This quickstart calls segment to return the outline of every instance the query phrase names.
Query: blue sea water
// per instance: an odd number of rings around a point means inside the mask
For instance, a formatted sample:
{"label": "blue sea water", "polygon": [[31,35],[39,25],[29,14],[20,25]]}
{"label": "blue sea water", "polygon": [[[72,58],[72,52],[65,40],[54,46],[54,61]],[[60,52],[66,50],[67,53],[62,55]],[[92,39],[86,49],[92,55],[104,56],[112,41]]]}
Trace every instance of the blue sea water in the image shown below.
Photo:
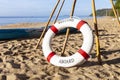
{"label": "blue sea water", "polygon": [[[32,23],[43,22],[47,22],[49,18],[49,16],[3,16],[5,17],[0,16],[0,26],[11,24],[22,23]],[[65,16],[61,16],[57,19],[60,20],[65,18],[69,18],[69,16],[68,15],[63,15]],[[79,17],[80,19],[91,18],[90,16],[76,16]],[[52,19],[52,22],[55,18],[55,15]]]}

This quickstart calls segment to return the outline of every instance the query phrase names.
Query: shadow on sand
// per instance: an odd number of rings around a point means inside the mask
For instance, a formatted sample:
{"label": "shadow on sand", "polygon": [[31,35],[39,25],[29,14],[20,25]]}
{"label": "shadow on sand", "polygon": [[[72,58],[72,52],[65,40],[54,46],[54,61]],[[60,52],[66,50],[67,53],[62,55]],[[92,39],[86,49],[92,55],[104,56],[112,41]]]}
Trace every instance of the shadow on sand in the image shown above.
{"label": "shadow on sand", "polygon": [[[107,60],[106,58],[105,62],[103,59],[102,64],[101,66],[105,64],[111,65],[112,64],[119,64],[120,62],[120,56],[119,58],[111,59]],[[82,65],[78,66],[81,67],[92,66],[99,65],[98,61],[97,60],[95,61],[90,61],[88,60],[87,62]],[[112,51],[102,51],[101,54],[104,58],[105,57],[108,55],[113,54],[117,52],[117,54],[120,53],[120,50],[114,50]],[[95,54],[91,55],[93,56],[95,56]],[[95,58],[96,57],[94,57],[94,58]]]}

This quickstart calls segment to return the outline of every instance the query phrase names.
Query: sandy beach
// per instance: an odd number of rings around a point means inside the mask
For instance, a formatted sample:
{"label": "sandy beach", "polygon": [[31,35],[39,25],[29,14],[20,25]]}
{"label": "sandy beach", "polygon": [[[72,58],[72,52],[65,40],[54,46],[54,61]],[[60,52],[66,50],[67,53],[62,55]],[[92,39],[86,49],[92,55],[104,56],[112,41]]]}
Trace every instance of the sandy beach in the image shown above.
{"label": "sandy beach", "polygon": [[[92,50],[90,54],[91,54],[91,58],[83,64],[78,66],[67,68],[59,67],[49,64],[43,55],[41,45],[37,48],[39,49],[35,49],[36,44],[37,46],[38,38],[26,39],[6,40],[4,40],[0,41],[0,80],[120,80],[120,27],[115,19],[115,21],[112,20],[112,17],[104,17],[98,19],[99,41],[100,39],[100,50],[102,61],[102,65],[99,65],[96,56],[96,51],[95,42]],[[83,40],[81,33],[72,33],[69,35],[69,39],[67,43],[66,49],[64,54],[66,55],[73,54],[81,47],[82,43],[82,38]],[[58,54],[61,54],[63,44],[64,40],[65,34],[60,34],[62,35],[56,35],[52,40],[52,47],[54,51]],[[7,27],[29,27],[27,26],[34,27],[43,26],[46,24],[44,23],[35,23],[27,24],[29,23],[25,23],[23,24],[15,24],[7,25]],[[93,30],[94,33],[94,28],[92,19],[88,19],[86,20]]]}

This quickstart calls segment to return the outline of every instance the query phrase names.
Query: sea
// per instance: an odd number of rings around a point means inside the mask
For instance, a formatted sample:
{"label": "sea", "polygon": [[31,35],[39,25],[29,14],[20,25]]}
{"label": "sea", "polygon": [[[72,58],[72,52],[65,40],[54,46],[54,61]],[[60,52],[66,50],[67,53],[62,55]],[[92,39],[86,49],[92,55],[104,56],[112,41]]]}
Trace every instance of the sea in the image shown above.
{"label": "sea", "polygon": [[[43,22],[47,22],[49,18],[49,16],[0,16],[0,26],[2,26],[10,24],[24,23],[32,23]],[[69,18],[69,16],[67,15],[62,15],[64,16],[59,16],[58,20],[63,20],[61,19]],[[78,17],[81,19],[85,19],[92,18],[91,16],[77,16]],[[55,17],[54,15],[51,21],[54,21]],[[75,16],[75,17],[76,17],[76,16]]]}

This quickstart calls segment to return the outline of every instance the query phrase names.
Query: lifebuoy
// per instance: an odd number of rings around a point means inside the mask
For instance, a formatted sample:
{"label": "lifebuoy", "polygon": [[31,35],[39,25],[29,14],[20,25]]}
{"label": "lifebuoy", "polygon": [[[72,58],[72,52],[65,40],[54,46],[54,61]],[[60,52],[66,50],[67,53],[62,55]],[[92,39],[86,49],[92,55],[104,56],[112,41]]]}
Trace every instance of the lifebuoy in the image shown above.
{"label": "lifebuoy", "polygon": [[[92,48],[93,44],[93,37],[92,30],[86,22],[82,20],[74,18],[69,18],[59,21],[53,25],[51,27],[46,33],[44,37],[42,47],[45,58],[52,64],[56,66],[65,67],[71,67],[84,62],[90,57],[89,54]],[[59,56],[55,54],[56,53],[52,51],[51,46],[51,40],[55,35],[57,32],[65,28],[68,28],[66,27],[71,27],[76,28],[81,31],[81,32],[83,36],[83,43],[80,49],[74,54],[70,56],[64,57]]]}

